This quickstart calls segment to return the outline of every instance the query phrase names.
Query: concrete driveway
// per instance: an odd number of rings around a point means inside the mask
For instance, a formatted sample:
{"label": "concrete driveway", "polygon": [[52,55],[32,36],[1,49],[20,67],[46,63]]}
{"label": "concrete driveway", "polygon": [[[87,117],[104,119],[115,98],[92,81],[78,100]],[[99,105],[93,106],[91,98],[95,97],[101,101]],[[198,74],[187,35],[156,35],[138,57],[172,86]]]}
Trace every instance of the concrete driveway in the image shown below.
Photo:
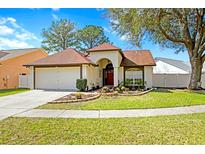
{"label": "concrete driveway", "polygon": [[48,102],[56,99],[66,95],[70,93],[71,92],[61,91],[52,91],[36,90],[32,90],[30,91],[21,93],[7,96],[1,97],[0,98],[0,120],[7,118],[7,117],[15,115],[32,109],[44,104],[45,104]]}

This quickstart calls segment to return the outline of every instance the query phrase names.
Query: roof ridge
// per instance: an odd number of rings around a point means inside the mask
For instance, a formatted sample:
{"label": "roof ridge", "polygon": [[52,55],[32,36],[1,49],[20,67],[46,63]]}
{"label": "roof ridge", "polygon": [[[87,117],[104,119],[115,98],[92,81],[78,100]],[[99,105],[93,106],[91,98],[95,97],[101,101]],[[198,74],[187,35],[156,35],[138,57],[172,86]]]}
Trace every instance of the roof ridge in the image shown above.
{"label": "roof ridge", "polygon": [[92,61],[83,55],[81,54],[84,54],[79,51],[73,48],[73,50],[79,54],[80,56],[86,60],[89,60],[91,63]]}
{"label": "roof ridge", "polygon": [[124,50],[124,52],[135,51],[151,51],[148,49],[138,49],[134,50],[133,48],[133,50],[131,49],[129,50]]}
{"label": "roof ridge", "polygon": [[18,50],[22,50],[35,49],[43,49],[39,47],[40,48],[19,48],[13,49],[9,49],[3,50],[5,49],[0,50],[1,51],[5,51]]}
{"label": "roof ridge", "polygon": [[190,71],[190,65],[185,62],[186,61],[172,59],[168,58],[156,57],[155,60],[160,60],[166,63],[181,69],[185,71]]}
{"label": "roof ridge", "polygon": [[85,64],[94,64],[91,60],[82,55],[80,52],[73,48],[68,48],[62,51],[41,59],[36,61],[32,63],[27,64],[24,66],[33,66],[37,65],[41,66],[45,65],[68,65]]}
{"label": "roof ridge", "polygon": [[[87,50],[85,50],[89,52],[92,51],[100,51],[103,50],[101,51],[114,50],[120,50],[122,49],[110,43],[105,42],[105,43],[100,44],[94,47]],[[109,46],[113,48],[112,50],[110,47],[110,49],[106,47],[104,48],[100,48],[103,46],[104,47],[105,46]]]}
{"label": "roof ridge", "polygon": [[10,54],[10,53],[3,51],[5,50],[0,50],[1,53],[5,53]]}
{"label": "roof ridge", "polygon": [[163,57],[155,57],[155,59],[165,59],[175,61],[185,62],[186,61],[176,59],[172,59]]}

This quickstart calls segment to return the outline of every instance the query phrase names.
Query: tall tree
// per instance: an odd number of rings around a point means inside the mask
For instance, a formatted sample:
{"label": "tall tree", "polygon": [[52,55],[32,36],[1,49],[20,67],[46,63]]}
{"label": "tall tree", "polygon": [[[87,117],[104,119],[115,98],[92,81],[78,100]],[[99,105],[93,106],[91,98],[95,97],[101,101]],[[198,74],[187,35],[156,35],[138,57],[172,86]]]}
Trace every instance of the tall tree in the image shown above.
{"label": "tall tree", "polygon": [[94,47],[98,45],[106,42],[110,42],[108,37],[106,36],[105,36],[103,28],[99,26],[90,25],[86,25],[83,29],[77,31],[76,36],[77,40],[79,41],[81,50],[85,51],[86,50]]}
{"label": "tall tree", "polygon": [[167,47],[175,49],[177,53],[181,51],[185,51],[188,52],[190,64],[191,64],[191,77],[189,85],[190,89],[200,89],[202,67],[205,60],[205,9],[199,9],[195,8],[193,9],[109,9],[107,14],[110,19],[111,17],[111,24],[114,30],[116,30],[121,35],[125,35],[133,42],[138,46],[140,46],[142,42],[143,38],[147,37],[156,43],[158,43],[164,47]]}
{"label": "tall tree", "polygon": [[44,39],[42,42],[42,47],[49,53],[55,52],[59,52],[64,50],[69,47],[76,47],[78,43],[77,42],[75,38],[75,34],[74,30],[75,26],[70,20],[64,19],[60,19],[62,20],[54,21],[52,22],[51,27],[50,27],[47,29],[43,29],[42,34],[42,35]]}

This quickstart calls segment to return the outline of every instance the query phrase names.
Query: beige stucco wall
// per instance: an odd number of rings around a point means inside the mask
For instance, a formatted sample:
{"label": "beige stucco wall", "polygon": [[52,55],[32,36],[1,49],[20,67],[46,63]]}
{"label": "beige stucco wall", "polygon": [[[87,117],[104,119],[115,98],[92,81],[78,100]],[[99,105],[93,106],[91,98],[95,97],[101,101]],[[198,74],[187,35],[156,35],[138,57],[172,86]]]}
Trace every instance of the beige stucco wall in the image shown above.
{"label": "beige stucco wall", "polygon": [[99,85],[99,80],[100,82],[99,77],[99,73],[98,68],[91,65],[83,65],[82,68],[83,69],[82,72],[82,77],[85,79],[87,79],[87,85],[90,91],[90,88],[91,90],[94,83],[94,87],[95,86]]}
{"label": "beige stucco wall", "polygon": [[[97,64],[102,64],[101,66],[99,65],[100,70],[99,70],[101,74],[101,70],[103,67],[103,62],[104,64],[103,60],[106,59],[110,60],[113,65],[114,69],[114,86],[118,86],[119,82],[119,72],[120,66],[122,59],[122,58],[121,54],[117,51],[99,51],[95,52],[91,52],[90,55],[91,60]],[[102,78],[99,79],[101,84],[102,84]]]}
{"label": "beige stucco wall", "polygon": [[147,83],[145,84],[146,88],[152,88],[152,81],[153,67],[151,66],[144,66],[144,81]]}
{"label": "beige stucco wall", "polygon": [[114,68],[115,67],[119,67],[122,59],[122,57],[118,51],[105,51],[107,52],[103,51],[98,51],[96,52],[90,52],[90,56],[91,60],[95,63],[98,63],[99,60],[104,59],[109,59],[112,63]]}
{"label": "beige stucco wall", "polygon": [[119,77],[118,78],[120,84],[123,80],[124,82],[124,67],[119,67],[119,70],[118,75]]}

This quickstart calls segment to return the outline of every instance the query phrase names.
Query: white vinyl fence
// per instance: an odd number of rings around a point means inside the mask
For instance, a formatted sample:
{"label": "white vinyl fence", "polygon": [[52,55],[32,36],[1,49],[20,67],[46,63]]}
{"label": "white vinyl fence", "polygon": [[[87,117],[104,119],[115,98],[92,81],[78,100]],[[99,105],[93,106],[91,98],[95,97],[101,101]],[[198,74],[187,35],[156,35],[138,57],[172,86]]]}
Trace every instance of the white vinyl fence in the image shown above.
{"label": "white vinyl fence", "polygon": [[19,75],[19,88],[29,88],[28,79],[29,79],[28,76],[29,75]]}
{"label": "white vinyl fence", "polygon": [[[170,88],[184,88],[188,87],[188,86],[190,79],[190,74],[153,74],[152,83],[153,81],[153,87]],[[205,74],[203,74],[202,77],[202,87],[205,88]]]}

